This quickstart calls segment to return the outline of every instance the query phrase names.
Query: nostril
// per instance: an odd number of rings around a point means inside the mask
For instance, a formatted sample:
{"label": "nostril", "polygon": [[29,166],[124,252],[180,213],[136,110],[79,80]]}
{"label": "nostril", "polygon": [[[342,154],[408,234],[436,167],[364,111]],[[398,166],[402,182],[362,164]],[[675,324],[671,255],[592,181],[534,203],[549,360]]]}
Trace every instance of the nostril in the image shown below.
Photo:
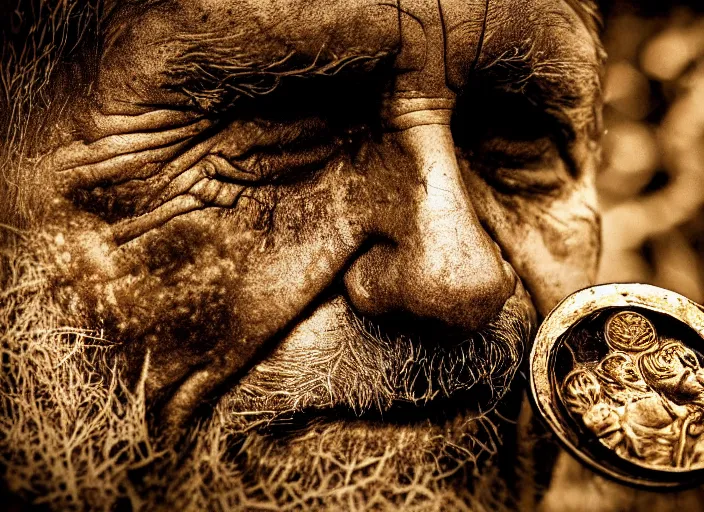
{"label": "nostril", "polygon": [[479,329],[493,320],[499,313],[515,288],[515,282],[503,273],[488,269],[475,269],[470,276],[458,276],[454,279],[449,279],[443,283],[438,282],[430,283],[425,280],[418,280],[415,289],[408,294],[413,302],[408,309],[415,311],[419,318],[435,319],[450,329],[467,332]]}
{"label": "nostril", "polygon": [[427,252],[423,255],[417,254],[406,266],[407,277],[404,281],[405,290],[401,294],[409,307],[422,317],[440,319],[450,326],[459,328],[475,330],[494,319],[515,291],[516,276],[511,267],[501,256],[500,252],[487,239],[470,246],[462,244],[448,244],[442,253],[434,253]]}
{"label": "nostril", "polygon": [[415,339],[431,352],[434,352],[433,345],[448,348],[466,341],[478,329],[467,329],[465,325],[450,324],[437,317],[421,317],[404,309],[399,311],[386,313],[371,318],[367,317],[385,338],[392,340]]}
{"label": "nostril", "polygon": [[390,295],[390,290],[394,288],[392,281],[396,280],[396,272],[394,264],[388,264],[391,259],[389,248],[378,245],[371,248],[356,259],[346,272],[343,278],[344,285],[350,302],[354,309],[363,316],[370,317],[379,316],[390,310],[394,309],[394,302],[398,303],[398,299]]}

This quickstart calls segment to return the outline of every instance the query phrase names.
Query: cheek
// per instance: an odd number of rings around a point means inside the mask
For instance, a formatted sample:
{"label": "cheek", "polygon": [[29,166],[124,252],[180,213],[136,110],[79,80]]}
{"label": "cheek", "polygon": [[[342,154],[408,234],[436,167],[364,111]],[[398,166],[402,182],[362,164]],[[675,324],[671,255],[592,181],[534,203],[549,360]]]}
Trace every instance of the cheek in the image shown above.
{"label": "cheek", "polygon": [[103,327],[112,339],[128,341],[137,358],[148,347],[154,368],[164,368],[164,382],[184,369],[174,367],[176,359],[184,367],[207,363],[215,357],[228,358],[228,364],[243,365],[258,346],[283,327],[329,284],[359,244],[361,219],[355,219],[347,210],[346,188],[332,177],[322,177],[317,183],[251,188],[233,209],[208,208],[176,217],[123,245],[118,245],[110,238],[110,225],[96,216],[72,209],[54,217],[50,231],[54,246],[51,253],[66,257],[58,262],[57,282],[64,304],[76,304],[71,308],[94,325]]}
{"label": "cheek", "polygon": [[533,196],[529,197],[505,196],[497,193],[477,177],[471,177],[469,187],[478,215],[490,233],[501,247],[505,257],[513,266],[530,292],[540,313],[544,316],[565,296],[577,290],[594,284],[597,269],[600,244],[600,231],[594,191],[589,185],[580,185],[562,193],[558,198]]}
{"label": "cheek", "polygon": [[[255,348],[242,333],[242,327],[232,312],[243,309],[237,294],[245,256],[258,248],[254,230],[248,233],[228,229],[226,216],[212,210],[194,212],[175,218],[124,245],[116,245],[110,234],[110,225],[94,216],[79,211],[67,212],[65,221],[56,215],[48,228],[55,245],[61,240],[61,247],[49,248],[52,254],[63,255],[57,265],[55,293],[65,310],[85,326],[104,330],[106,338],[118,343],[128,360],[127,377],[136,381],[148,350],[149,368],[146,391],[151,404],[172,384],[185,378],[193,368],[209,366],[226,356],[229,367],[238,368],[245,364]],[[241,215],[242,223],[256,225],[259,215]],[[220,347],[231,347],[226,355]]]}
{"label": "cheek", "polygon": [[[152,363],[158,366],[176,354],[191,361],[207,353],[223,338],[230,337],[238,331],[231,314],[240,272],[245,268],[240,264],[248,252],[254,251],[254,236],[228,236],[223,217],[212,211],[197,212],[179,217],[121,247],[114,244],[102,223],[96,220],[91,225],[62,227],[65,234],[64,252],[67,262],[59,267],[57,277],[60,284],[56,289],[63,303],[73,302],[90,325],[103,327],[110,339],[131,344],[129,350],[138,356],[147,347],[152,350]],[[88,217],[77,212],[74,218]]]}

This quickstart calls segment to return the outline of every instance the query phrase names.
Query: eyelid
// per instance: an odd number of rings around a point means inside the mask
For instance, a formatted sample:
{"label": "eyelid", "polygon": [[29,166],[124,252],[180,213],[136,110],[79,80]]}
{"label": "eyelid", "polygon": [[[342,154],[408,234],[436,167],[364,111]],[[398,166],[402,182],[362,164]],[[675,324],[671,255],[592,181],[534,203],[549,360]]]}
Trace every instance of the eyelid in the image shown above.
{"label": "eyelid", "polygon": [[280,146],[270,148],[256,147],[238,157],[229,157],[219,152],[215,151],[206,157],[204,169],[207,173],[236,182],[271,181],[290,171],[302,170],[316,167],[330,159],[342,145],[342,141],[337,138],[331,141],[318,143],[313,145],[307,144],[298,147],[294,145],[288,148]]}
{"label": "eyelid", "polygon": [[[493,156],[490,151],[477,151],[469,157],[476,169],[491,186],[501,193],[510,195],[514,194],[533,195],[549,195],[554,193],[562,187],[568,180],[570,175],[567,169],[567,165],[561,156],[558,148],[553,142],[549,142],[533,156],[525,157],[496,154],[500,151],[495,151]],[[510,145],[510,141],[504,141],[503,144]]]}
{"label": "eyelid", "polygon": [[538,172],[544,169],[554,167],[556,160],[561,160],[560,150],[553,141],[548,138],[544,138],[537,141],[512,141],[499,138],[494,138],[480,143],[472,153],[472,159],[484,173],[493,174],[499,169],[513,171]]}
{"label": "eyelid", "polygon": [[[548,168],[546,167],[539,169],[508,169],[504,168],[496,170],[484,178],[493,185],[498,191],[508,194],[514,194],[519,193],[525,195],[549,195],[559,190],[566,182],[565,172],[561,169],[557,169],[553,166]],[[560,159],[559,166],[564,168],[564,165]]]}
{"label": "eyelid", "polygon": [[95,164],[127,154],[131,154],[175,144],[193,137],[201,133],[213,124],[208,120],[201,120],[190,124],[158,132],[140,132],[112,135],[108,136],[87,144],[81,140],[62,147],[53,152],[51,156],[51,166],[54,171],[60,172]]}
{"label": "eyelid", "polygon": [[214,147],[214,151],[227,159],[240,157],[247,153],[269,148],[282,148],[302,145],[322,138],[328,135],[331,130],[327,123],[320,119],[313,119],[307,118],[289,123],[273,122],[262,120],[234,121],[222,129],[219,141]]}
{"label": "eyelid", "polygon": [[225,178],[234,181],[252,182],[257,181],[259,177],[254,173],[240,168],[234,165],[226,158],[216,153],[213,153],[205,156],[202,162],[202,168],[207,177],[216,177]]}

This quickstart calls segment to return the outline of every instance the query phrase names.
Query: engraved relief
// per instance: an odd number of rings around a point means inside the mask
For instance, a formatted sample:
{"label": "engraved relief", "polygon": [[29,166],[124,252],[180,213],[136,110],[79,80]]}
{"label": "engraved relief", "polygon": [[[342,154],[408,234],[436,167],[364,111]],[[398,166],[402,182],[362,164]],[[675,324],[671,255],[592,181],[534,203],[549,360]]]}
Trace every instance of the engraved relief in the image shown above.
{"label": "engraved relief", "polygon": [[680,470],[704,468],[704,370],[696,353],[681,341],[658,333],[652,322],[640,313],[627,310],[614,313],[606,321],[603,328],[603,339],[609,351],[595,362],[579,364],[563,378],[560,390],[563,403],[576,420],[581,423],[605,446],[622,458],[639,465],[660,470],[676,469]]}

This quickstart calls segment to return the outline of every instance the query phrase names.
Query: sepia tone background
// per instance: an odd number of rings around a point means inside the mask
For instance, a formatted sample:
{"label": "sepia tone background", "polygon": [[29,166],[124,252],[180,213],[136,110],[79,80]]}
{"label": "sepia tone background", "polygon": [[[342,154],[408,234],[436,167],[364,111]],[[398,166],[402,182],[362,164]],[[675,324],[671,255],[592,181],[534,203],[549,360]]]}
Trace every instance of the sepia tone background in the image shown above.
{"label": "sepia tone background", "polygon": [[[603,3],[605,15],[605,44],[609,55],[605,85],[606,104],[605,111],[604,165],[598,181],[603,214],[603,255],[599,278],[601,282],[634,281],[651,283],[677,291],[700,303],[704,303],[704,1],[672,2],[665,0],[646,2],[617,0]],[[555,473],[558,484],[548,499],[545,510],[704,510],[704,497],[701,491],[692,491],[679,496],[639,494],[594,478],[576,463],[564,458]]]}
{"label": "sepia tone background", "polygon": [[698,302],[704,302],[704,2],[628,1],[604,2],[605,28],[604,42],[609,56],[605,79],[604,140],[603,169],[598,179],[603,215],[603,254],[599,278],[601,282],[628,281],[645,282],[672,289]]}

